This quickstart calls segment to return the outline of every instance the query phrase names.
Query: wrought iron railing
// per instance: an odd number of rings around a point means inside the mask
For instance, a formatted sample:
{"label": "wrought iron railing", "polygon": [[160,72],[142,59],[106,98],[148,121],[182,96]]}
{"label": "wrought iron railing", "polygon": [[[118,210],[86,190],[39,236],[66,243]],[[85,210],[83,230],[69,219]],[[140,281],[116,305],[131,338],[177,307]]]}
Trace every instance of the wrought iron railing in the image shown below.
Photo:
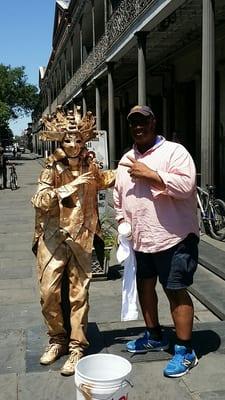
{"label": "wrought iron railing", "polygon": [[153,4],[155,0],[122,0],[120,4],[109,19],[106,25],[106,31],[100,39],[95,47],[81,66],[76,72],[58,96],[58,102],[61,104],[65,102],[71,94],[76,92],[84,83],[88,79],[97,72],[103,70],[107,54],[113,45],[115,45],[118,40],[131,26],[142,13]]}

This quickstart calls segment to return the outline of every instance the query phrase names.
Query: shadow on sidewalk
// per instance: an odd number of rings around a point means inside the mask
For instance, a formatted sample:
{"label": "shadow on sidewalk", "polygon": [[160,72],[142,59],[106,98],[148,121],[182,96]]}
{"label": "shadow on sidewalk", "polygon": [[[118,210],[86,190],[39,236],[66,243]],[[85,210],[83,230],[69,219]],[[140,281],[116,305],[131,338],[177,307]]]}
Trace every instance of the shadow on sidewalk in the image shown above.
{"label": "shadow on sidewalk", "polygon": [[[144,331],[144,327],[138,327],[121,329],[103,330],[99,329],[104,328],[105,323],[99,324],[99,328],[96,323],[89,323],[88,328],[87,335],[90,345],[87,350],[86,355],[94,354],[102,352],[119,355],[127,359],[132,363],[158,361],[161,361],[170,359],[173,352],[173,346],[175,343],[175,333],[173,327],[163,327],[164,332],[168,337],[170,344],[170,349],[166,351],[150,352],[139,354],[130,353],[126,351],[126,344],[128,340],[134,339],[142,335]],[[43,325],[38,327],[33,328],[26,330],[26,355],[25,359],[27,372],[34,372],[43,371],[47,369],[39,364],[39,359],[47,342],[46,328]],[[201,329],[193,332],[193,346],[199,359],[210,353],[217,351],[219,349],[221,342],[220,336],[214,331],[209,329]],[[65,361],[66,356],[64,356],[53,365],[50,369],[57,371]]]}
{"label": "shadow on sidewalk", "polygon": [[[176,339],[174,328],[167,326],[163,328],[164,334],[168,337],[170,345],[169,349],[165,351],[155,351],[138,354],[130,353],[126,352],[126,345],[127,341],[135,339],[143,335],[144,331],[144,327],[137,327],[131,328],[106,330],[96,331],[97,326],[95,326],[95,332],[94,336],[90,335],[89,338],[92,350],[91,353],[102,351],[105,347],[105,351],[122,356],[128,359],[132,362],[141,362],[165,360],[170,359],[174,351],[174,346]],[[221,338],[215,331],[208,329],[204,329],[193,332],[193,347],[195,350],[198,358],[200,358],[219,349],[221,342]],[[104,324],[100,324],[102,327],[104,330]],[[95,324],[94,323],[92,329],[93,329]],[[89,350],[87,354],[90,354]],[[98,340],[96,340],[98,335]]]}

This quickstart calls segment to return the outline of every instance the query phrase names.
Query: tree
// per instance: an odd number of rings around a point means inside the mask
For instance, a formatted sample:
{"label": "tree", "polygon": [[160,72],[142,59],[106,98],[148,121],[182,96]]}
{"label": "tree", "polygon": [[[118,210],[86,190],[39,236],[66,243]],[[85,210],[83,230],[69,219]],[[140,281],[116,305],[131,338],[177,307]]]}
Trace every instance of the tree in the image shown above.
{"label": "tree", "polygon": [[8,141],[11,136],[12,138],[12,133],[9,128],[9,124],[10,120],[16,119],[24,115],[28,115],[35,110],[38,104],[38,88],[35,86],[27,83],[27,77],[25,74],[25,67],[20,67],[12,68],[10,65],[6,66],[0,63],[0,140],[3,144]]}

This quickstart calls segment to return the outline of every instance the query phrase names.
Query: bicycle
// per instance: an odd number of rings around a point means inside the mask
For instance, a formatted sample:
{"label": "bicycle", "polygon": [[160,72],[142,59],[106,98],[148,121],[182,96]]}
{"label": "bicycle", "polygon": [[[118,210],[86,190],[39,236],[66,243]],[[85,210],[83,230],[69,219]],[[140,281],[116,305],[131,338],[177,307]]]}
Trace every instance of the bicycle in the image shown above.
{"label": "bicycle", "polygon": [[11,190],[16,190],[18,187],[18,183],[16,169],[14,164],[13,164],[9,167],[10,169],[10,186]]}
{"label": "bicycle", "polygon": [[197,186],[197,197],[198,205],[200,209],[201,221],[204,228],[205,229],[205,233],[209,235],[213,238],[221,241],[225,239],[225,203],[223,200],[215,198],[215,187],[210,185],[206,185],[206,190],[204,190],[199,186]]}

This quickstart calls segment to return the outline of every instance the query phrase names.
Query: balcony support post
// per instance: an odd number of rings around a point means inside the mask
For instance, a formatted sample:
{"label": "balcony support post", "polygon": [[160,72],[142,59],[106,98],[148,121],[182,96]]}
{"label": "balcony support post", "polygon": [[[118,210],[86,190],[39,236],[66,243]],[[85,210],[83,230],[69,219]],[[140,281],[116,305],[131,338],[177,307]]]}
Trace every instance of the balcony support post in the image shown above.
{"label": "balcony support post", "polygon": [[94,0],[91,0],[92,8],[92,28],[93,44],[93,50],[95,47],[96,42],[95,35],[95,11]]}
{"label": "balcony support post", "polygon": [[141,105],[145,105],[146,103],[146,51],[146,39],[147,33],[145,32],[137,32],[136,35],[137,35],[138,49],[138,104]]}
{"label": "balcony support post", "polygon": [[86,96],[85,89],[86,88],[82,87],[82,107],[83,117],[87,112],[87,107]]}
{"label": "balcony support post", "polygon": [[115,151],[115,113],[114,92],[114,88],[113,75],[114,63],[108,63],[108,115],[109,145],[109,159],[110,167],[113,168],[115,167],[116,154]]}
{"label": "balcony support post", "polygon": [[101,130],[101,99],[99,86],[97,81],[95,81],[95,88],[96,104],[96,126],[97,130]]}
{"label": "balcony support post", "polygon": [[201,122],[201,184],[204,188],[208,184],[212,185],[214,182],[214,153],[215,131],[215,19],[214,0],[203,0],[202,3],[202,48],[202,77]]}

